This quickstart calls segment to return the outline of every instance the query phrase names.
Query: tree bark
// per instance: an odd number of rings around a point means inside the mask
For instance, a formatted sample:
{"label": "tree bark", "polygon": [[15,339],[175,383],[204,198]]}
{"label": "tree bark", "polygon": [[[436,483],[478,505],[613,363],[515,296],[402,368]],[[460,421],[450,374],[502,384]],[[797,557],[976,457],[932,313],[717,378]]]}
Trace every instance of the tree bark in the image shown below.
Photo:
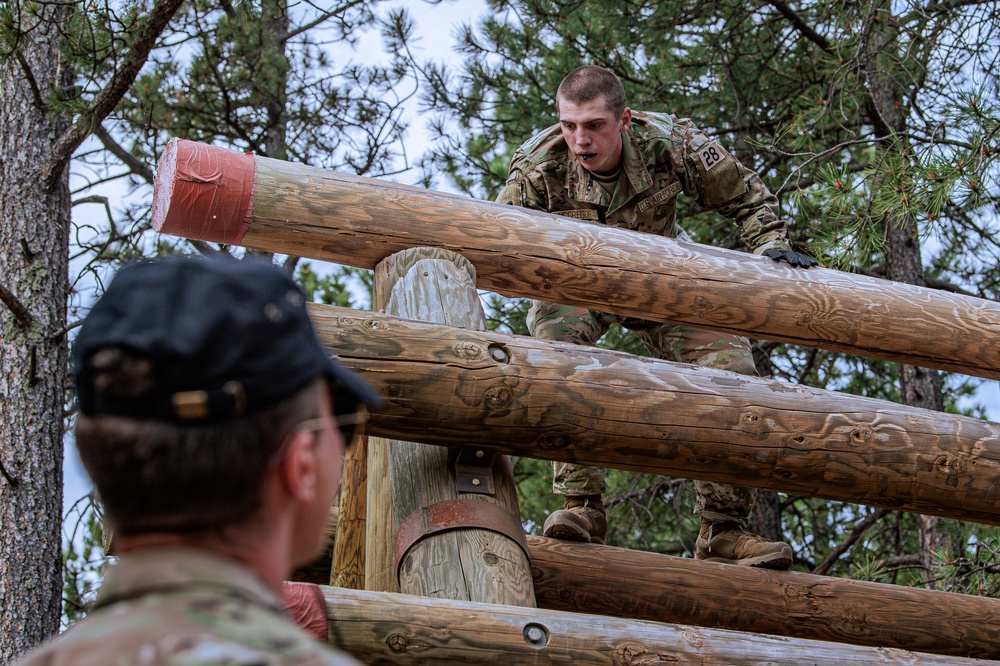
{"label": "tree bark", "polygon": [[[76,84],[71,58],[60,52],[61,41],[72,37],[74,3],[40,3],[23,15],[24,25],[3,25],[2,29],[15,51],[0,60],[0,288],[0,441],[0,663],[6,663],[59,630],[62,597],[61,542],[63,431],[67,363],[66,310],[71,203],[68,165],[75,150],[118,104],[144,63],[161,32],[183,0],[159,0],[126,36],[128,44],[116,69],[83,109],[52,100]],[[22,31],[14,39],[9,31]]]}
{"label": "tree bark", "polygon": [[[504,294],[593,307],[652,320],[672,322],[996,378],[1000,378],[1000,303],[819,268],[801,270],[762,257],[599,225],[585,224],[548,214],[257,157],[237,172],[217,171],[213,165],[243,159],[233,152],[184,141],[170,143],[160,163],[153,207],[153,225],[161,232],[322,259],[368,268],[390,254],[415,246],[442,247],[459,251],[477,267],[478,286]],[[218,196],[229,202],[225,211],[215,209]]]}
{"label": "tree bark", "polygon": [[781,520],[781,498],[776,492],[762,491],[757,493],[751,517],[750,531],[770,541],[779,542],[786,540],[782,531]]}
{"label": "tree bark", "polygon": [[[898,26],[891,23],[892,7],[890,2],[883,0],[868,9],[873,19],[867,44],[867,75],[869,96],[869,108],[874,119],[875,134],[883,141],[879,145],[882,152],[895,151],[904,156],[912,154],[906,134],[909,110],[905,101],[908,93],[898,76],[900,51]],[[899,211],[884,215],[881,220],[886,250],[886,276],[892,281],[925,287],[926,283],[916,219],[905,205],[907,176],[903,173]],[[941,376],[936,370],[901,363],[900,370],[900,386],[904,404],[943,412],[944,406]],[[919,515],[918,520],[920,532],[921,560],[925,575],[925,584],[931,588],[935,587],[933,565],[938,517]]]}
{"label": "tree bark", "polygon": [[65,327],[67,290],[68,243],[71,205],[67,167],[62,167],[51,189],[46,189],[39,170],[53,159],[53,138],[65,132],[71,123],[48,108],[40,108],[33,87],[43,95],[68,83],[68,72],[62,68],[57,25],[68,5],[39,5],[43,17],[33,34],[24,38],[22,62],[10,57],[0,62],[0,214],[0,285],[9,296],[0,307],[0,464],[3,470],[0,490],[0,664],[9,662],[59,630],[62,597],[61,556],[63,421],[67,351],[65,337],[52,335]]}
{"label": "tree bark", "polygon": [[369,434],[405,440],[451,445],[475,442],[498,445],[505,453],[743,485],[763,489],[1000,524],[1000,425],[971,418],[898,405],[890,402],[589,347],[422,323],[330,306],[312,306],[311,313],[321,341],[379,390],[388,403],[370,418]]}

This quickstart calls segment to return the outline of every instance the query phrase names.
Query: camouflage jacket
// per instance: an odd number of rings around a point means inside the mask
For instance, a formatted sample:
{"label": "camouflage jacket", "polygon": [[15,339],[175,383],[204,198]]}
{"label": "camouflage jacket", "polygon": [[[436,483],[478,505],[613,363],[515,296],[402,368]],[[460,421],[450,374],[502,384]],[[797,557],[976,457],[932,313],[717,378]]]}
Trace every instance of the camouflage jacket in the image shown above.
{"label": "camouflage jacket", "polygon": [[163,548],[124,554],[118,564],[109,568],[93,611],[68,631],[27,656],[18,666],[202,666],[213,665],[324,666],[361,664],[352,657],[327,648],[294,625],[285,615],[281,599],[253,572],[234,561],[203,551],[181,548]]}
{"label": "camouflage jacket", "polygon": [[743,165],[689,121],[665,114],[634,112],[630,128],[623,138],[623,166],[612,196],[608,194],[568,148],[558,124],[545,130],[522,145],[512,159],[508,180],[497,201],[619,227],[673,237],[677,232],[675,228],[676,200],[680,192],[742,225],[742,241],[757,254],[771,248],[789,249],[784,222],[777,217],[772,208],[777,202],[758,175]]}

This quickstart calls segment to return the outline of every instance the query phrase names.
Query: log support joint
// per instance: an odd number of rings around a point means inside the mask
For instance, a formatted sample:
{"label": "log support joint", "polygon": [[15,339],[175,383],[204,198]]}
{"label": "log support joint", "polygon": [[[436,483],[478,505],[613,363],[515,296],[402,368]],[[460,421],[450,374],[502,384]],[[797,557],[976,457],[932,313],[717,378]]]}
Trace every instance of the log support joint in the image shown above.
{"label": "log support joint", "polygon": [[495,488],[493,480],[493,466],[499,452],[498,447],[485,445],[464,445],[457,448],[455,459],[456,485],[459,492],[479,494],[491,496],[495,495]]}
{"label": "log support joint", "polygon": [[408,551],[424,538],[441,532],[458,529],[482,529],[496,532],[516,542],[530,560],[525,533],[519,519],[504,508],[489,501],[470,498],[463,498],[438,502],[414,511],[401,524],[394,541],[395,566],[398,571]]}

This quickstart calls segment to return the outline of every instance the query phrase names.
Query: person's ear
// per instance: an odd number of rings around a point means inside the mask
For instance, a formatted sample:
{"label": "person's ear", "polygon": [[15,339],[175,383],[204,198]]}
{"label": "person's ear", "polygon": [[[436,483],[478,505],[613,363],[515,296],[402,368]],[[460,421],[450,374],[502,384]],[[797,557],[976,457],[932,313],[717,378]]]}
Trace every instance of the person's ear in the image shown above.
{"label": "person's ear", "polygon": [[283,486],[290,496],[302,502],[310,502],[316,499],[318,491],[318,463],[315,443],[316,433],[311,431],[300,430],[291,434],[287,446],[287,452],[280,465],[279,472]]}
{"label": "person's ear", "polygon": [[626,107],[623,111],[620,120],[620,132],[623,133],[627,132],[630,126],[631,121],[632,117],[632,113],[629,107]]}

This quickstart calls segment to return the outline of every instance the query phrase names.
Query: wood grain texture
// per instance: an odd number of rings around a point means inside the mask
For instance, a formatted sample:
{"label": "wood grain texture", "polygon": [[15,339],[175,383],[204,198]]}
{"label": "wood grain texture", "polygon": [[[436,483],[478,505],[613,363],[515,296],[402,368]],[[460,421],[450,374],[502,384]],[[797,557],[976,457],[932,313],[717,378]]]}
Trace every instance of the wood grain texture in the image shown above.
{"label": "wood grain texture", "polygon": [[[417,542],[405,555],[398,569],[399,589],[404,592],[444,598],[529,606],[535,605],[530,568],[526,555],[516,542],[495,532],[483,529],[460,529],[431,535]],[[393,255],[380,263],[376,269],[374,302],[393,314],[422,320],[473,328],[485,328],[485,319],[475,286],[475,268],[464,258],[448,250],[413,248]],[[461,497],[476,501],[491,501],[520,518],[512,472],[505,459],[493,467],[496,497],[460,494],[457,490],[453,459],[448,449],[396,440],[388,441],[389,474],[393,512],[392,535],[412,512],[435,503]],[[379,539],[379,548],[392,545]]]}
{"label": "wood grain texture", "polygon": [[366,482],[368,462],[367,457],[367,437],[360,437],[349,446],[346,453],[340,497],[339,510],[340,519],[337,523],[337,533],[329,580],[329,585],[365,590],[366,532],[367,500]]}
{"label": "wood grain texture", "polygon": [[367,484],[368,510],[366,526],[366,544],[365,589],[371,591],[399,592],[399,587],[392,546],[395,533],[391,488],[389,476],[389,440],[379,437],[369,437],[369,450]]}
{"label": "wood grain texture", "polygon": [[[503,294],[585,306],[661,321],[681,322],[695,326],[992,378],[1000,378],[1000,303],[821,268],[802,270],[763,257],[572,220],[548,214],[265,158],[257,157],[252,219],[243,241],[245,246],[371,268],[388,255],[413,246],[442,247],[460,252],[476,266],[479,286]],[[190,227],[210,233],[214,221],[208,216]]]}
{"label": "wood grain texture", "polygon": [[378,389],[388,403],[368,424],[371,434],[448,445],[470,442],[495,443],[511,454],[728,483],[1000,525],[1000,424],[782,382],[569,344],[406,321],[370,313],[316,306],[311,311],[322,341]]}
{"label": "wood grain texture", "polygon": [[785,664],[809,664],[819,666],[843,666],[859,664],[967,664],[987,662],[887,648],[878,648],[654,622],[536,609],[323,587],[327,605],[330,642],[368,664],[420,665],[497,663],[506,666],[550,664],[572,664],[576,666],[633,666],[672,663],[737,666]]}
{"label": "wood grain texture", "polygon": [[[366,482],[368,502],[368,513],[366,527],[366,578],[365,589],[372,591],[400,592],[393,550],[393,540],[396,531],[394,521],[393,504],[389,468],[389,440],[379,437],[370,437],[368,450],[369,460]],[[391,263],[380,262],[375,268],[372,298],[373,311],[386,313],[392,285],[387,272]]]}
{"label": "wood grain texture", "polygon": [[889,647],[956,656],[1000,660],[1000,599],[990,598],[790,572],[769,571],[591,544],[580,544],[529,535],[528,539],[539,607],[551,609],[665,622],[681,622],[703,626],[880,647]]}
{"label": "wood grain texture", "polygon": [[[880,647],[891,647],[945,655],[1000,660],[1000,599],[799,573],[740,567],[593,544],[576,543],[528,535],[527,539],[538,608],[652,621],[667,622]],[[295,579],[322,584],[325,580],[301,576]],[[328,536],[332,543],[335,526],[329,527]]]}

